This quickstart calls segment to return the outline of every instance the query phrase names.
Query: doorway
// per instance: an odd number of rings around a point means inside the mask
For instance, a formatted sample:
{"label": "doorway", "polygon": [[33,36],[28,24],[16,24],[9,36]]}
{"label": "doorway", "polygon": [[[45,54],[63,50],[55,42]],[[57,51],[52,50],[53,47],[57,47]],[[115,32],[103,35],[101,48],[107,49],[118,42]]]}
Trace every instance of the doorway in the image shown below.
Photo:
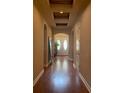
{"label": "doorway", "polygon": [[78,25],[77,28],[76,27],[74,33],[73,31],[74,35],[74,60],[77,70],[79,70],[80,60],[80,25]]}
{"label": "doorway", "polygon": [[47,41],[48,43],[47,36],[47,27],[45,23],[44,26],[44,67],[46,67],[48,57],[47,59]]}
{"label": "doorway", "polygon": [[55,44],[55,45],[57,49],[56,50],[58,56],[68,56],[69,50],[69,35],[61,33],[58,34],[57,33],[54,37],[55,42],[54,40]]}

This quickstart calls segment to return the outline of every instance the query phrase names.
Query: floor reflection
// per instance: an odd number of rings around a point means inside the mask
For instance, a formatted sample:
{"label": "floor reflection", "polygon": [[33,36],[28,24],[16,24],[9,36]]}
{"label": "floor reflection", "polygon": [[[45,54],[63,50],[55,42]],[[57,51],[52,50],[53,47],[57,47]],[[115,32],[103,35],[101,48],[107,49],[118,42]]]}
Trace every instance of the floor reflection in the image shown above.
{"label": "floor reflection", "polygon": [[59,59],[57,60],[55,66],[56,64],[56,69],[58,72],[61,68],[61,63]]}
{"label": "floor reflection", "polygon": [[63,65],[63,70],[68,71],[68,66],[69,68],[67,60],[64,60]]}
{"label": "floor reflection", "polygon": [[53,74],[51,79],[54,86],[54,87],[59,88],[66,88],[68,85],[70,81],[70,78],[68,73],[67,73],[69,66],[67,59],[62,59],[64,60],[58,59],[57,59],[55,64],[56,70]]}
{"label": "floor reflection", "polygon": [[74,69],[73,64],[73,63],[69,61],[67,57],[57,57],[57,58],[53,64],[47,68],[40,80],[39,84],[38,82],[34,89],[35,92],[33,93],[88,93],[88,92],[85,87],[78,75],[76,69]]}
{"label": "floor reflection", "polygon": [[54,86],[54,87],[58,89],[59,88],[64,88],[68,86],[69,82],[70,81],[68,76],[63,73],[58,73],[54,74],[52,78],[52,82]]}

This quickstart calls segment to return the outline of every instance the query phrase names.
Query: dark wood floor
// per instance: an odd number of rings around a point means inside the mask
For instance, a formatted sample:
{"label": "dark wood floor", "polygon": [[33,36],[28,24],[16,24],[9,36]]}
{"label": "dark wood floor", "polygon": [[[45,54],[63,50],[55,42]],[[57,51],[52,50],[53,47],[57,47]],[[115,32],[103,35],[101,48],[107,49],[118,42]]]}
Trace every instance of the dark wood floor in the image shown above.
{"label": "dark wood floor", "polygon": [[73,67],[73,63],[68,60],[68,57],[57,57],[56,61],[51,66],[46,69],[44,73],[40,79],[34,87],[33,93],[89,93],[85,86],[79,77],[78,73]]}

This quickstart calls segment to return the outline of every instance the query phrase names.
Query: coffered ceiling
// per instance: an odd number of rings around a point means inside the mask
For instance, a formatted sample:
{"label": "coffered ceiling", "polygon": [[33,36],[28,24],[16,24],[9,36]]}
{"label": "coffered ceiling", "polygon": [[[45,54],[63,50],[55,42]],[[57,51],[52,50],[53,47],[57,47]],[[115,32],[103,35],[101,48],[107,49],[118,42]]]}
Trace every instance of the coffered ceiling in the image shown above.
{"label": "coffered ceiling", "polygon": [[50,2],[50,4],[68,4],[72,5],[73,4],[73,0],[49,0]]}
{"label": "coffered ceiling", "polygon": [[65,12],[61,11],[59,12],[53,12],[54,19],[68,19],[69,21],[69,12]]}
{"label": "coffered ceiling", "polygon": [[80,15],[86,7],[90,2],[90,0],[34,0],[34,5],[37,7],[44,17],[49,25],[53,28],[56,29],[66,29],[70,28],[70,30]]}

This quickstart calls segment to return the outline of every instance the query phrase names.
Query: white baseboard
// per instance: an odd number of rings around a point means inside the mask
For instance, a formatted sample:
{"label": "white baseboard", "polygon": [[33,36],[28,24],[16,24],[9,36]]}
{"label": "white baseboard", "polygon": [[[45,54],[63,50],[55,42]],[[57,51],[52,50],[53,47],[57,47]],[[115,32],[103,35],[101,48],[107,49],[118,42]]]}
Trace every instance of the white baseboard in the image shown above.
{"label": "white baseboard", "polygon": [[91,89],[88,83],[79,71],[79,75],[81,79],[85,85],[89,92],[90,93],[91,93]]}
{"label": "white baseboard", "polygon": [[33,86],[35,86],[35,85],[40,78],[43,74],[44,72],[44,68],[35,79],[33,82]]}

